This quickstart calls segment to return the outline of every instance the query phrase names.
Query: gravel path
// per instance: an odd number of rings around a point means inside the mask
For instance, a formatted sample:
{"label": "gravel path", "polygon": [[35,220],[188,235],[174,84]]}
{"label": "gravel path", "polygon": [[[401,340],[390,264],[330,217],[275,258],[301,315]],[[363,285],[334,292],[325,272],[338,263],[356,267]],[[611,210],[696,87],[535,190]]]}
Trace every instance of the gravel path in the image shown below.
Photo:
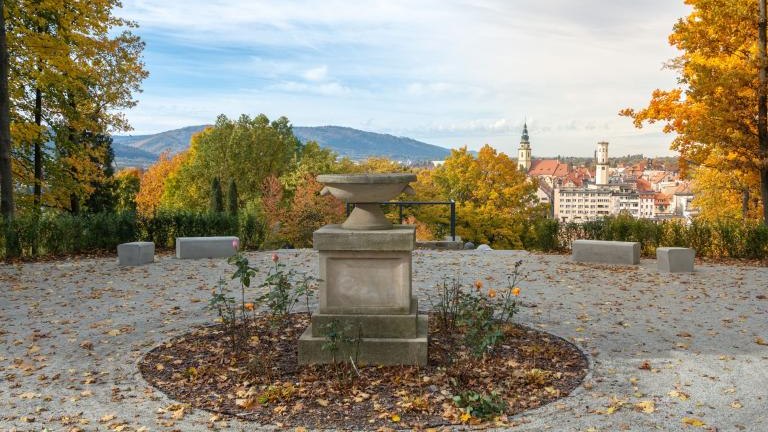
{"label": "gravel path", "polygon": [[[571,396],[515,419],[519,431],[617,431],[675,430],[768,431],[768,311],[768,268],[733,265],[698,265],[696,274],[664,275],[655,271],[655,261],[645,260],[637,268],[574,264],[567,256],[539,255],[516,251],[418,251],[414,253],[414,288],[424,310],[430,304],[426,299],[442,276],[462,276],[467,283],[481,278],[486,284],[504,286],[506,271],[520,258],[531,277],[523,285],[522,300],[537,307],[525,308],[517,320],[573,340],[591,356],[594,368],[584,387]],[[209,323],[213,317],[204,309],[211,287],[221,277],[228,278],[232,270],[224,260],[180,261],[164,255],[153,265],[120,269],[114,259],[90,259],[0,266],[0,430],[208,430],[212,427],[230,430],[256,430],[258,425],[214,417],[205,411],[183,410],[145,384],[134,363],[153,346],[196,325]],[[317,255],[311,250],[279,251],[284,262],[317,274]],[[252,260],[268,266],[271,253],[251,253]]]}

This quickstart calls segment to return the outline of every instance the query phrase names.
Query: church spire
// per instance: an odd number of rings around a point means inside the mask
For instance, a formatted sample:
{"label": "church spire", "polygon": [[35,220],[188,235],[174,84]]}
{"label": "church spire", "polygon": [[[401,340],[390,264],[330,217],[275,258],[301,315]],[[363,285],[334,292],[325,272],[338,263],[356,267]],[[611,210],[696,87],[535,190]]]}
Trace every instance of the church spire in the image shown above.
{"label": "church spire", "polygon": [[529,137],[527,126],[527,122],[525,122],[521,138],[521,144],[530,144]]}
{"label": "church spire", "polygon": [[518,168],[523,171],[528,172],[531,166],[531,148],[530,144],[528,131],[527,126],[527,122],[525,122],[521,138],[520,146],[518,150]]}

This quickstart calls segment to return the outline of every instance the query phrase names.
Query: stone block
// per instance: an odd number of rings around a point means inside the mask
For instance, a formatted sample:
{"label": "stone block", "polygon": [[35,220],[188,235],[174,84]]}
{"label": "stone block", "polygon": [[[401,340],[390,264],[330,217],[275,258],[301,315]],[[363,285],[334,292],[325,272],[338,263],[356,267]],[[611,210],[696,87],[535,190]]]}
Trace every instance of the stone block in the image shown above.
{"label": "stone block", "polygon": [[657,267],[659,271],[664,272],[677,273],[694,272],[694,268],[695,250],[690,248],[674,247],[661,247],[656,249],[657,261]]}
{"label": "stone block", "polygon": [[[388,366],[397,365],[416,365],[423,366],[427,365],[428,328],[426,315],[418,315],[417,337],[411,338],[361,338],[356,342],[341,344],[335,356],[337,362],[349,361],[350,356],[356,360],[357,365],[371,364]],[[325,364],[334,362],[334,352],[327,350],[323,350],[322,346],[328,341],[323,337],[314,337],[311,324],[300,338],[298,348],[298,361],[300,365],[311,364]]]}
{"label": "stone block", "polygon": [[155,246],[153,242],[130,242],[128,243],[119,244],[117,248],[118,258],[118,264],[121,266],[138,266],[154,262],[154,258]]}
{"label": "stone block", "polygon": [[219,258],[226,258],[235,255],[237,251],[233,245],[233,241],[237,240],[239,241],[238,237],[232,236],[219,236],[217,237],[182,237],[176,238],[176,258],[182,259]]}
{"label": "stone block", "polygon": [[572,259],[577,262],[584,262],[625,265],[637,265],[640,261],[640,242],[634,242],[607,241],[589,240],[575,240],[572,245]]}
{"label": "stone block", "polygon": [[346,329],[345,334],[351,337],[376,338],[416,338],[418,331],[418,307],[417,298],[412,298],[410,314],[376,315],[359,315],[314,313],[311,318],[312,337],[324,337],[326,332],[326,326],[334,321],[338,321],[340,330]]}

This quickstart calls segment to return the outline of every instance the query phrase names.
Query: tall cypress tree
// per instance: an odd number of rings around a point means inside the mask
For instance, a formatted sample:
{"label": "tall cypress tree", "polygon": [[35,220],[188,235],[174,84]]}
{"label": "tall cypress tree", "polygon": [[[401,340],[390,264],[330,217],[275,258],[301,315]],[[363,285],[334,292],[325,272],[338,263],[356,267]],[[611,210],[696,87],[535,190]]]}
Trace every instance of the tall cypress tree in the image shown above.
{"label": "tall cypress tree", "polygon": [[238,211],[238,196],[237,187],[234,179],[232,179],[229,184],[228,191],[228,210],[231,215],[237,215]]}
{"label": "tall cypress tree", "polygon": [[215,213],[220,213],[224,211],[223,194],[221,186],[220,181],[217,176],[212,180],[211,191],[211,211]]}

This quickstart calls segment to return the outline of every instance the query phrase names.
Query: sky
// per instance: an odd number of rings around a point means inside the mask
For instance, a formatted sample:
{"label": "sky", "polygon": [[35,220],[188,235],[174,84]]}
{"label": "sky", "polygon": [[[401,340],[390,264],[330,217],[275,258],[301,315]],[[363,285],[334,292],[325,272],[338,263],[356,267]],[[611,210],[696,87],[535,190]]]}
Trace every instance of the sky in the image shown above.
{"label": "sky", "polygon": [[611,154],[670,155],[671,136],[662,134],[658,126],[636,130],[629,119],[617,116],[622,107],[644,107],[654,89],[675,87],[675,73],[662,66],[678,54],[667,42],[674,23],[688,12],[682,0],[484,0],[470,1],[448,0],[300,0],[125,0],[117,15],[136,21],[139,26],[135,31],[146,43],[144,58],[150,76],[143,84],[138,106],[126,112],[136,134],[149,134],[191,125],[213,123],[218,113],[233,117],[263,113],[272,118],[287,116],[295,126],[337,125],[413,138],[445,147],[478,149],[486,143],[508,154],[516,155],[523,123],[528,123],[534,157],[564,155],[591,156],[598,141],[609,141]]}

